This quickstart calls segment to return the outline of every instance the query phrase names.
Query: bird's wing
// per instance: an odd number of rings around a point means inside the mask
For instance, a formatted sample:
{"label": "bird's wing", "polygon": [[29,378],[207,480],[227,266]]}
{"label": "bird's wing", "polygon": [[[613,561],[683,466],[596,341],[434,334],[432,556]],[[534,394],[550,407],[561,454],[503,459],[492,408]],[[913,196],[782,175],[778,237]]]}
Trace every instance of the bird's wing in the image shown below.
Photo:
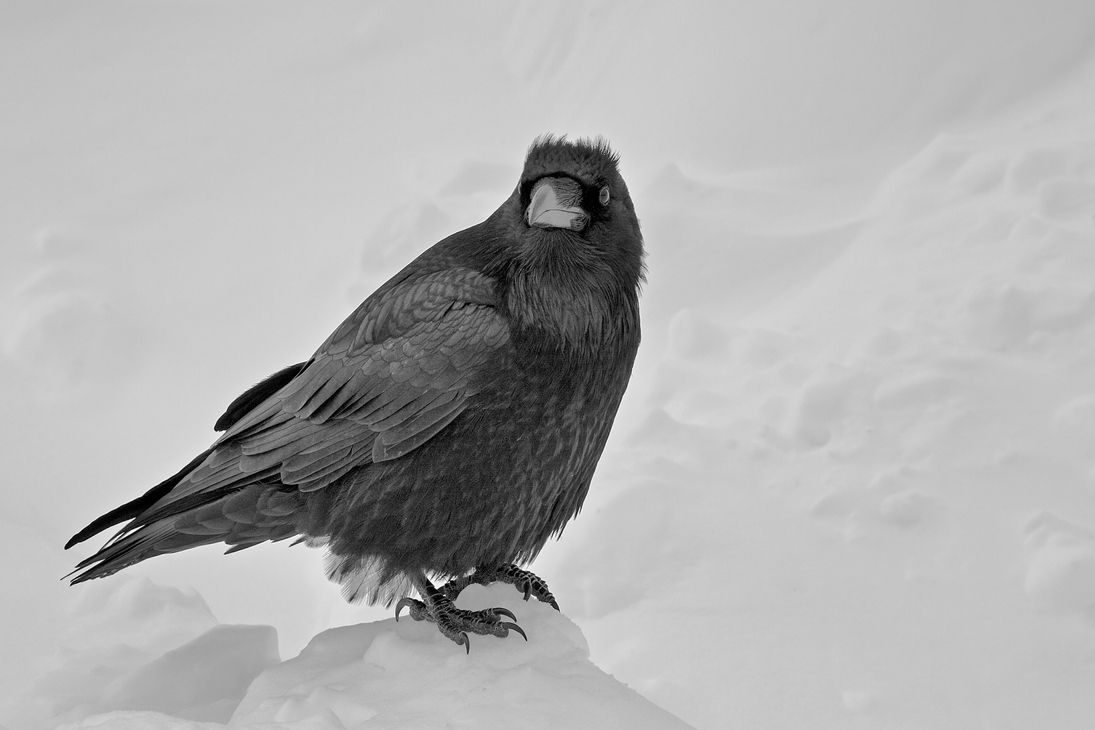
{"label": "bird's wing", "polygon": [[509,337],[508,324],[496,311],[494,280],[473,270],[451,269],[418,277],[378,291],[341,324],[296,376],[235,420],[214,445],[211,454],[145,513],[147,517],[171,513],[206,500],[207,495],[273,477],[304,492],[322,489],[358,465],[397,458],[422,445],[456,418],[478,390],[485,367],[503,348]]}
{"label": "bird's wing", "polygon": [[286,367],[270,376],[246,391],[234,400],[214,425],[214,430],[220,432],[227,430],[241,418],[297,376],[309,363],[308,361]]}

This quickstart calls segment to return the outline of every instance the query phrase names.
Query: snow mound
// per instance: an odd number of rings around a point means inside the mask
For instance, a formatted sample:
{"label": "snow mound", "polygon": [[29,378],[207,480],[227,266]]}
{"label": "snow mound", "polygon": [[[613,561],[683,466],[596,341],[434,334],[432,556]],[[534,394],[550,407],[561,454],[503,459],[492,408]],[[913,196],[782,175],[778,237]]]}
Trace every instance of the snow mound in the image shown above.
{"label": "snow mound", "polygon": [[227,720],[256,676],[279,661],[277,632],[272,626],[220,625],[198,593],[155,585],[151,580],[122,575],[116,581],[90,584],[70,611],[68,628],[58,635],[58,647],[47,668],[20,693],[0,704],[5,720],[20,728],[54,728],[58,723],[78,721],[88,716],[118,710],[152,710],[197,720]]}
{"label": "snow mound", "polygon": [[[216,627],[190,643],[161,657],[134,678],[118,696],[131,699],[126,709],[88,717],[68,728],[130,729],[239,728],[277,727],[340,730],[359,727],[579,728],[680,729],[691,727],[591,664],[586,640],[576,625],[549,606],[532,601],[525,604],[511,586],[469,587],[460,598],[460,607],[474,609],[505,605],[516,613],[529,641],[513,633],[505,639],[472,636],[469,654],[442,636],[433,624],[412,621],[409,617],[330,629],[317,635],[297,657],[267,668],[253,681],[226,724],[199,721],[224,710],[233,685],[254,674],[256,660],[269,659],[267,627]],[[184,708],[177,715],[147,711],[157,705],[161,708]]]}

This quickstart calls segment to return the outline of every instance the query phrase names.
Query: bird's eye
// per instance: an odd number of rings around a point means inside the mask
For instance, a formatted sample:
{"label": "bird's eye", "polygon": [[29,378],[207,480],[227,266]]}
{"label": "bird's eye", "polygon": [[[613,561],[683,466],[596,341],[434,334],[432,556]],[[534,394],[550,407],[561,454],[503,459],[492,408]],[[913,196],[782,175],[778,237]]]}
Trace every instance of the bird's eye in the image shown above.
{"label": "bird's eye", "polygon": [[602,206],[608,205],[610,198],[610,191],[608,186],[605,186],[600,189],[599,196],[599,201]]}

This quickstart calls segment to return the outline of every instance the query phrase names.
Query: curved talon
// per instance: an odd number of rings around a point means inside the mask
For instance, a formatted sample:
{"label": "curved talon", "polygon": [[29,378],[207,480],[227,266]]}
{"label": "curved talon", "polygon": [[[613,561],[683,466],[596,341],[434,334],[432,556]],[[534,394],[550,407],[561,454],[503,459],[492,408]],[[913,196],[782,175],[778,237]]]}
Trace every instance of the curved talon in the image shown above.
{"label": "curved talon", "polygon": [[[506,638],[511,630],[519,633],[527,643],[528,637],[524,630],[516,623],[517,617],[510,609],[503,607],[488,608],[476,611],[457,608],[452,597],[446,594],[450,591],[455,595],[469,580],[455,579],[438,589],[424,579],[417,587],[422,600],[406,596],[396,601],[395,614],[398,622],[404,608],[409,609],[409,616],[416,621],[428,620],[435,623],[442,634],[455,643],[464,646],[466,654],[470,654],[470,633]],[[552,596],[545,586],[541,586],[537,579],[532,580],[516,574],[512,583],[525,593],[525,601],[534,594],[540,601]],[[492,572],[483,576],[493,576]]]}
{"label": "curved talon", "polygon": [[553,598],[550,603],[551,606],[556,610],[561,612],[561,610],[557,601]]}
{"label": "curved talon", "polygon": [[526,642],[528,641],[527,636],[523,630],[515,623],[508,622],[504,622],[499,625],[507,629],[512,630],[518,633],[524,638]]}
{"label": "curved talon", "polygon": [[403,597],[397,602],[395,610],[395,616],[397,623],[399,619],[401,611],[405,608],[413,609],[418,601],[409,597]]}

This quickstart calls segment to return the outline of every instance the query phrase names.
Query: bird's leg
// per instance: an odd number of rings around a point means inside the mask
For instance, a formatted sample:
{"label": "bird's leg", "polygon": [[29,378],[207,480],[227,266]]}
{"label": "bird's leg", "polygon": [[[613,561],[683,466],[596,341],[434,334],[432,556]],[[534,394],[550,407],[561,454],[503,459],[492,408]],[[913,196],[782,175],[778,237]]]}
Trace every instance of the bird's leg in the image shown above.
{"label": "bird's leg", "polygon": [[464,646],[470,654],[470,642],[467,632],[506,637],[511,629],[527,640],[525,633],[516,623],[501,620],[503,616],[515,620],[515,615],[506,608],[498,607],[472,611],[457,608],[451,598],[433,586],[423,573],[412,577],[412,583],[419,593],[423,600],[404,597],[396,605],[396,620],[404,607],[409,608],[410,617],[417,621],[428,620],[436,623],[440,632],[455,643]]}
{"label": "bird's leg", "polygon": [[523,592],[525,602],[533,595],[541,602],[547,603],[559,611],[559,605],[549,589],[545,581],[531,572],[522,569],[513,564],[504,564],[499,566],[477,567],[472,574],[459,577],[451,580],[439,589],[450,600],[455,600],[459,593],[470,584],[487,585],[494,582],[510,583]]}
{"label": "bird's leg", "polygon": [[478,574],[478,569],[475,572],[455,578],[450,580],[440,587],[440,592],[451,600],[455,601],[461,592],[469,585],[473,583],[479,583],[473,577]]}

